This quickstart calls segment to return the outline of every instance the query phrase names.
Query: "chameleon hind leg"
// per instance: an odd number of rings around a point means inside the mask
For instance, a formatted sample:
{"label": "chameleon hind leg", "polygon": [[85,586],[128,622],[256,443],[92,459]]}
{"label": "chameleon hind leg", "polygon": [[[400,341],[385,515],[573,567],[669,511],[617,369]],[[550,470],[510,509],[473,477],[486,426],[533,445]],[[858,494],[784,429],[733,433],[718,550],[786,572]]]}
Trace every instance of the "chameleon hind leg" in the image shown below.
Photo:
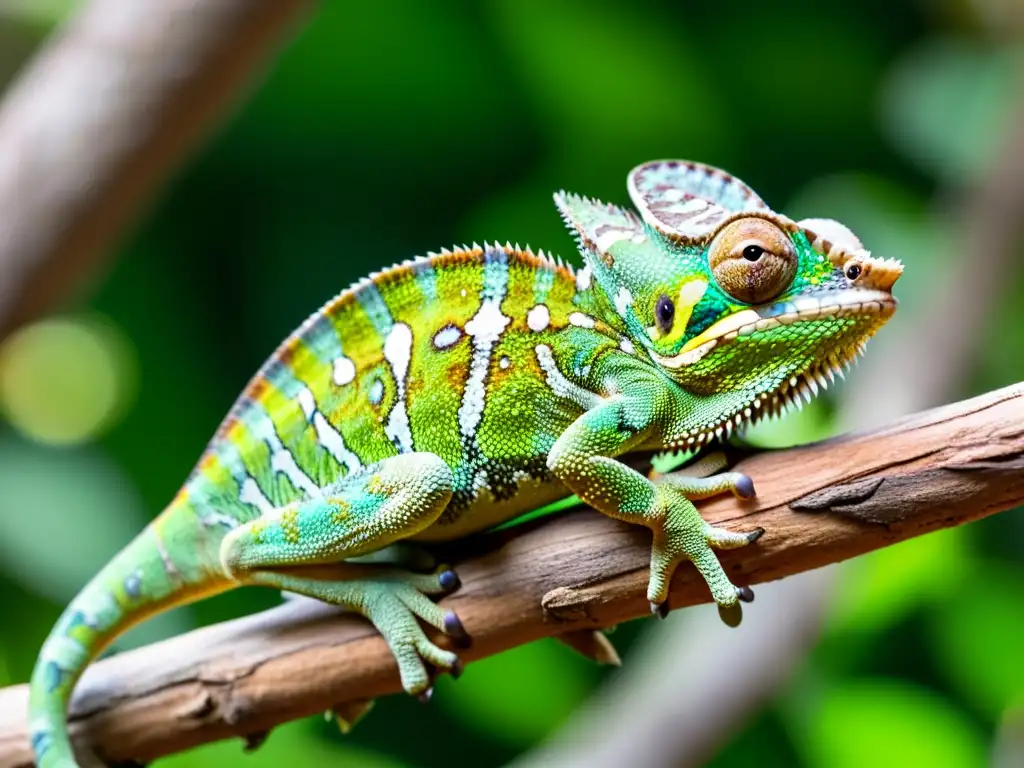
{"label": "chameleon hind leg", "polygon": [[[549,468],[582,500],[609,516],[648,527],[653,532],[648,599],[655,614],[664,617],[671,578],[679,563],[687,559],[695,565],[707,584],[725,623],[735,627],[742,618],[739,602],[753,600],[753,592],[747,587],[737,587],[731,583],[713,550],[746,546],[761,536],[763,529],[741,534],[710,525],[700,515],[692,501],[729,491],[741,498],[750,498],[754,491],[750,478],[740,473],[726,472],[691,477],[675,475],[660,477],[653,481],[613,458],[643,443],[656,428],[649,405],[632,399],[620,397],[606,400],[583,414],[559,437],[549,454]],[[722,467],[703,461],[693,470],[700,474],[714,472]]]}
{"label": "chameleon hind leg", "polygon": [[359,566],[359,578],[330,580],[303,574],[300,566],[332,564],[363,556],[422,531],[437,519],[451,498],[454,479],[448,464],[431,453],[412,453],[391,457],[368,467],[323,490],[323,498],[299,502],[274,510],[229,533],[222,542],[220,554],[225,573],[243,584],[265,586],[310,597],[355,610],[370,620],[386,640],[398,664],[404,689],[414,695],[428,694],[431,679],[423,662],[456,674],[461,670],[457,655],[430,642],[416,618],[459,640],[465,640],[465,631],[454,613],[444,610],[427,596],[447,594],[459,586],[454,572],[442,567],[428,574],[374,566]]}

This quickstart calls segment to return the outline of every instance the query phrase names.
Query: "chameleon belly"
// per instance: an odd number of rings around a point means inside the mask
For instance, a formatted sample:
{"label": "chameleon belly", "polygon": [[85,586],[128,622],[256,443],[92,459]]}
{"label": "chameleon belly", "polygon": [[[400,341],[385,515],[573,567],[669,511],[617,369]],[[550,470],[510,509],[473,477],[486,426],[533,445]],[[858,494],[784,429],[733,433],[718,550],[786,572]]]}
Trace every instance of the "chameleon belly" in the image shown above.
{"label": "chameleon belly", "polygon": [[551,476],[544,460],[557,437],[584,410],[570,399],[551,397],[552,386],[572,386],[573,363],[558,351],[572,348],[578,373],[585,374],[581,349],[592,357],[621,343],[612,330],[591,318],[589,292],[577,290],[576,276],[569,267],[526,251],[497,246],[445,252],[398,265],[360,282],[324,306],[287,339],[250,382],[218,430],[186,487],[190,500],[247,521],[277,507],[308,498],[367,464],[404,452],[433,452],[453,469],[456,489],[445,513],[421,538],[448,538],[492,525],[570,493]]}

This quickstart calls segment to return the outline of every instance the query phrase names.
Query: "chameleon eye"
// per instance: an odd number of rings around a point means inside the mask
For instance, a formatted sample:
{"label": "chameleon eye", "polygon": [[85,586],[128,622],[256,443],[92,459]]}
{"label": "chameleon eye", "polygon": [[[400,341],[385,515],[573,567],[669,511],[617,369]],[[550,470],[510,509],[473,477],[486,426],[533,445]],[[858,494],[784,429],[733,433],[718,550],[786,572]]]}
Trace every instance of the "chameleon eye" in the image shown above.
{"label": "chameleon eye", "polygon": [[753,262],[758,260],[766,251],[760,246],[751,244],[746,246],[743,250],[743,258]]}
{"label": "chameleon eye", "polygon": [[709,264],[715,280],[724,291],[738,301],[749,304],[756,304],[770,301],[787,288],[795,277],[797,266],[797,254],[789,237],[777,226],[764,218],[751,217],[736,220],[724,227],[714,239],[709,248]]}
{"label": "chameleon eye", "polygon": [[658,299],[655,306],[655,319],[659,330],[664,334],[666,334],[671,331],[674,322],[675,308],[673,301],[666,295],[662,294]]}

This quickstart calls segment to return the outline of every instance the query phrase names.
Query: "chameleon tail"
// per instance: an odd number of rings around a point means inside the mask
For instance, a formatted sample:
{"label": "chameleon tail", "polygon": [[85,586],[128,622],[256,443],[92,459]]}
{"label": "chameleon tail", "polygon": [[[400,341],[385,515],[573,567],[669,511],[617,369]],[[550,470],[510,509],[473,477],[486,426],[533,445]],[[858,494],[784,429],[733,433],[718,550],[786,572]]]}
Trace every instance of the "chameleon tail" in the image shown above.
{"label": "chameleon tail", "polygon": [[[229,588],[229,584],[216,566],[209,566],[208,550],[215,551],[219,542],[205,532],[186,503],[176,501],[109,562],[68,605],[42,646],[30,683],[29,710],[29,733],[39,768],[77,768],[69,736],[66,711],[74,688],[86,666],[118,636],[134,625],[159,612]],[[187,545],[192,554],[186,563],[180,554],[173,562],[164,541],[173,542],[176,555]]]}

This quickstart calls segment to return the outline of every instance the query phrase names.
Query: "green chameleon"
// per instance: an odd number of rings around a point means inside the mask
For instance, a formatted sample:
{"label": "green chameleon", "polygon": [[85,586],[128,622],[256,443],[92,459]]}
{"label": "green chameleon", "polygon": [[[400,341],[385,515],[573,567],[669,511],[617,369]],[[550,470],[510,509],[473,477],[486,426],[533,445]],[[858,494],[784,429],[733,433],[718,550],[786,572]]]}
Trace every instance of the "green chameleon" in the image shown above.
{"label": "green chameleon", "polygon": [[429,666],[458,675],[459,657],[429,640],[418,618],[457,641],[467,639],[459,618],[430,599],[459,588],[457,574],[443,566],[429,573],[365,562],[333,581],[299,567],[368,558],[395,543],[449,540],[487,529],[571,494],[609,516],[647,526],[654,532],[647,596],[655,613],[663,613],[673,571],[686,558],[700,571],[726,622],[735,626],[751,590],[731,584],[713,551],[753,543],[764,530],[739,533],[707,525],[691,501],[729,490],[746,499],[755,493],[750,477],[731,471],[700,477],[646,477],[615,459],[631,450],[692,451],[812,393],[852,360],[896,309],[891,289],[903,270],[899,261],[873,258],[844,225],[824,219],[795,222],[771,210],[747,185],[718,169],[685,161],[656,161],[637,166],[628,175],[628,192],[640,214],[560,191],[555,204],[576,238],[585,266],[577,271],[558,260],[509,245],[465,247],[408,261],[364,279],[330,300],[285,340],[245,388],[170,505],[96,576],[68,606],[42,647],[31,681],[30,731],[39,766],[75,766],[65,718],[72,689],[86,665],[122,631],[157,612],[244,585],[260,585],[337,604],[365,615],[388,641],[409,694],[430,696]]}

